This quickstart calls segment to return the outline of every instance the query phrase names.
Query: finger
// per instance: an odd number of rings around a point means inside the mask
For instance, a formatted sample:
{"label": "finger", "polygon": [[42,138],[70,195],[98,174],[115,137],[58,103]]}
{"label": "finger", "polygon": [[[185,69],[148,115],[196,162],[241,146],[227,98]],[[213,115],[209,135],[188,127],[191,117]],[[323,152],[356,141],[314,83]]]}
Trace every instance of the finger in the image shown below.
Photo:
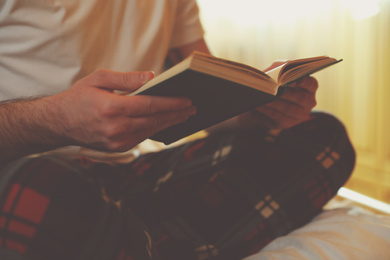
{"label": "finger", "polygon": [[[317,91],[318,87],[318,83],[316,79],[313,77],[307,76],[302,78],[297,81],[296,82],[295,88],[299,88],[304,90],[310,93],[314,93],[313,94]],[[293,85],[289,85],[290,87]]]}
{"label": "finger", "polygon": [[287,115],[292,118],[294,118],[298,120],[302,119],[304,117],[308,116],[311,110],[311,107],[304,107],[288,100],[279,100],[265,105],[266,107],[271,108]]}
{"label": "finger", "polygon": [[[260,111],[256,110],[252,110],[246,114],[246,118],[240,117],[238,118],[241,120],[243,120],[244,124],[248,124],[247,122],[250,122],[249,123],[249,126],[257,126],[259,122],[260,124],[260,125],[264,126],[269,129],[277,129],[281,128],[274,120]],[[248,117],[249,119],[249,121],[248,121]],[[255,117],[255,121],[254,119]]]}
{"label": "finger", "polygon": [[193,113],[193,109],[187,109],[186,111],[182,111],[178,113],[169,113],[166,115],[157,115],[146,118],[138,118],[129,120],[130,124],[126,127],[127,126],[121,126],[121,132],[109,138],[109,144],[108,148],[111,150],[120,151],[125,151],[129,149],[140,142],[158,132],[170,126],[186,121]]}
{"label": "finger", "polygon": [[125,72],[126,73],[107,70],[97,70],[85,78],[88,80],[89,85],[108,89],[113,90],[130,91],[134,91],[154,77],[154,73],[151,71],[147,71]]}
{"label": "finger", "polygon": [[269,128],[278,129],[288,128],[296,124],[300,121],[288,115],[280,111],[279,111],[267,106],[263,106],[256,110],[256,113],[258,116],[263,115],[263,118],[266,117],[268,121],[268,123],[272,126]]}
{"label": "finger", "polygon": [[[282,100],[290,102],[295,104],[303,108],[307,108],[311,109],[315,107],[317,103],[316,101],[315,94],[301,89],[302,88],[297,88],[287,87],[285,92],[282,96],[280,100]],[[278,100],[273,103],[280,101]]]}
{"label": "finger", "polygon": [[190,99],[185,98],[171,97],[162,97],[148,96],[138,95],[136,96],[118,96],[118,101],[114,105],[121,109],[124,114],[131,117],[149,115],[157,113],[179,110],[191,107],[192,103]]}
{"label": "finger", "polygon": [[111,141],[121,139],[131,135],[136,132],[151,129],[159,129],[162,127],[166,127],[166,122],[172,122],[171,124],[177,122],[181,122],[187,119],[192,115],[196,113],[195,107],[188,108],[177,111],[160,113],[146,116],[138,117],[116,117],[105,123],[102,129],[101,134],[106,138],[108,142]]}

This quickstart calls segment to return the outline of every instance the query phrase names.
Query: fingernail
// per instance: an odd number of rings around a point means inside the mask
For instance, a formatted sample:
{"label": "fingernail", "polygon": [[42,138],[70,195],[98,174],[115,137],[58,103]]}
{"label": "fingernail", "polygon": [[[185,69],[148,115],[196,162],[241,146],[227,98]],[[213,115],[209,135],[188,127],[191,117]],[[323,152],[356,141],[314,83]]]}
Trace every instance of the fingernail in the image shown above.
{"label": "fingernail", "polygon": [[154,78],[154,72],[152,71],[147,71],[149,72],[144,72],[140,74],[140,78],[143,85],[144,84],[146,83],[153,78]]}

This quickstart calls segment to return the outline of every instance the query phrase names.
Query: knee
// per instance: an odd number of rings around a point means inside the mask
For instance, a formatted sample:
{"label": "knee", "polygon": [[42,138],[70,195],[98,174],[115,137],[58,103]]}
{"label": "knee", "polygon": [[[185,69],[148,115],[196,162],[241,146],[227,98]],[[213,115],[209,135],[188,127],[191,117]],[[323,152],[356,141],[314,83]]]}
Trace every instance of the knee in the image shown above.
{"label": "knee", "polygon": [[335,116],[331,114],[323,112],[312,112],[308,120],[291,129],[297,128],[300,130],[304,129],[318,135],[326,136],[334,134],[344,134],[348,135],[345,126],[341,120]]}
{"label": "knee", "polygon": [[346,132],[346,130],[345,126],[341,120],[335,116],[329,113],[321,112],[312,112],[310,115],[309,123],[313,122],[320,125],[329,131],[329,130]]}
{"label": "knee", "polygon": [[336,117],[330,114],[319,112],[313,112],[309,120],[298,127],[302,134],[307,138],[314,142],[318,147],[322,147],[323,151],[317,158],[321,158],[321,155],[326,154],[330,156],[333,160],[337,160],[337,163],[341,166],[337,168],[343,169],[340,174],[343,176],[344,182],[348,179],[354,169],[356,161],[356,153],[345,125]]}
{"label": "knee", "polygon": [[304,137],[316,143],[326,145],[331,145],[335,142],[345,144],[346,148],[350,146],[352,149],[352,144],[349,135],[345,126],[342,121],[333,115],[327,113],[321,112],[313,112],[308,120],[290,129],[293,133]]}

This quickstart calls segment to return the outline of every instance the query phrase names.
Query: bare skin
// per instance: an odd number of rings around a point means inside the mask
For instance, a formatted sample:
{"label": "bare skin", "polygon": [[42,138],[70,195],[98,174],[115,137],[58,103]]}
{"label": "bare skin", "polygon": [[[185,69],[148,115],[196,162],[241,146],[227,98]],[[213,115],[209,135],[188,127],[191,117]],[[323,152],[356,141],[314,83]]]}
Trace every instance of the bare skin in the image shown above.
{"label": "bare skin", "polygon": [[0,157],[3,162],[28,154],[45,151],[55,148],[68,145],[81,145],[91,148],[110,151],[127,151],[151,135],[169,126],[183,121],[196,112],[190,100],[182,98],[171,98],[139,96],[130,97],[114,94],[112,90],[134,91],[155,75],[151,72],[137,72],[121,73],[104,70],[99,70],[80,80],[71,88],[57,95],[34,100],[13,102],[0,105],[0,119],[2,126],[0,133]]}
{"label": "bare skin", "polygon": [[[160,130],[186,120],[196,112],[196,108],[192,106],[191,101],[184,98],[174,98],[139,96],[124,96],[112,93],[116,90],[132,92],[155,76],[152,72],[134,72],[122,73],[105,70],[99,70],[77,82],[69,89],[59,94],[38,99],[8,102],[0,104],[0,164],[19,157],[33,153],[42,152],[68,145],[76,145],[106,151],[119,152],[128,150]],[[318,87],[317,81],[311,77],[306,77],[290,85],[281,99],[238,116],[208,129],[210,133],[231,129],[254,127],[264,127],[272,129],[285,129],[298,124],[308,119],[310,112],[316,103],[315,94]],[[174,62],[178,62],[189,55],[195,50],[210,53],[206,43],[203,39],[173,50],[168,55]]]}

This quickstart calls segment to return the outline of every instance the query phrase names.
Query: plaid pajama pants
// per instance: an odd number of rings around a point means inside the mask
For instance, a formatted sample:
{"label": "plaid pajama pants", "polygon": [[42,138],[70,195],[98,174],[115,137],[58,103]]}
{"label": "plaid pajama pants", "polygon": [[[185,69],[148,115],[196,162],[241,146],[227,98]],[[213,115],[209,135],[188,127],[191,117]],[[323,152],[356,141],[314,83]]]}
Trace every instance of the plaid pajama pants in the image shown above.
{"label": "plaid pajama pants", "polygon": [[0,259],[41,260],[90,260],[195,259],[240,259],[257,252],[275,238],[286,234],[303,225],[320,212],[323,206],[349,178],[355,163],[355,153],[343,126],[335,117],[322,113],[315,113],[308,121],[282,132],[271,132],[258,129],[212,136],[157,153],[146,154],[129,164],[116,166],[94,162],[84,158],[75,159],[44,156],[33,158],[24,158],[2,167],[0,179]]}

